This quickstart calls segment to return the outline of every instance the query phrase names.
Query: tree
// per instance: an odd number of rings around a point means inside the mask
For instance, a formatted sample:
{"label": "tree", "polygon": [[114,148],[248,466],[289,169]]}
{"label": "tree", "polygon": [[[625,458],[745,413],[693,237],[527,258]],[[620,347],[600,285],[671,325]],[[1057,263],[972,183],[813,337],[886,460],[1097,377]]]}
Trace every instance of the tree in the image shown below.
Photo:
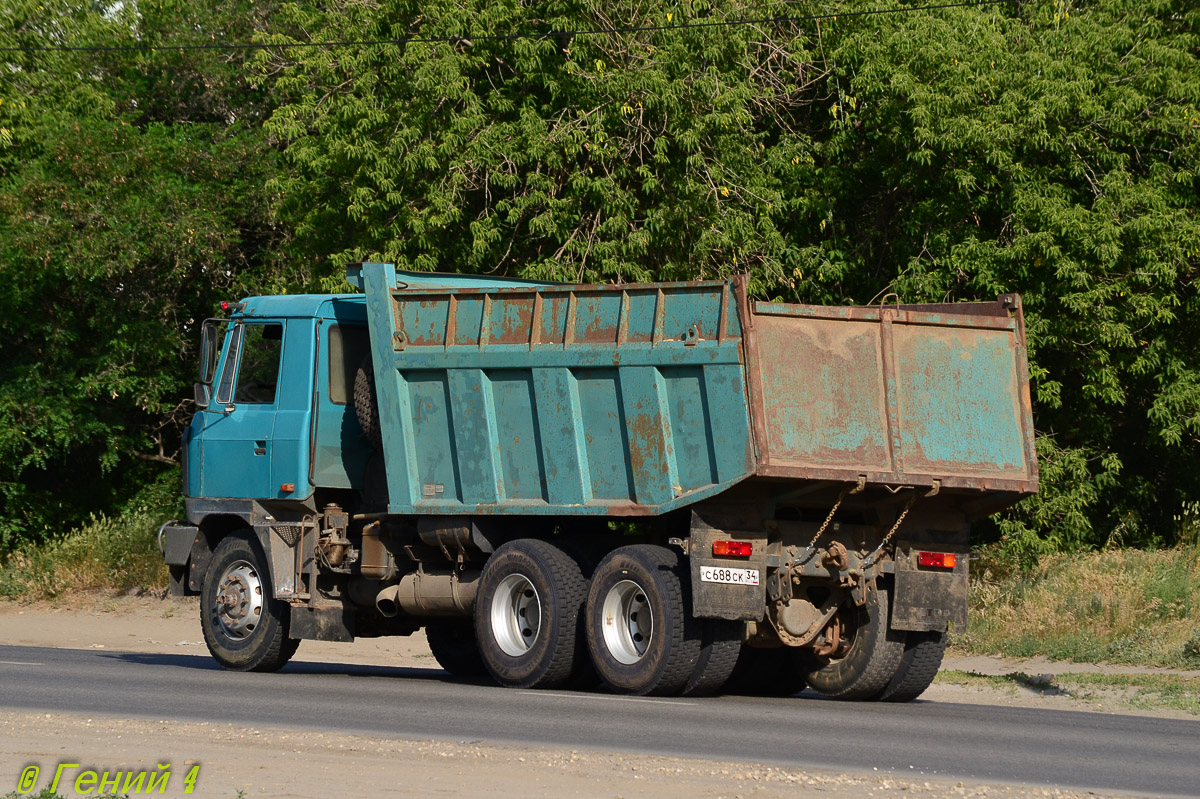
{"label": "tree", "polygon": [[[273,183],[282,196],[281,212],[312,251],[331,253],[335,266],[370,255],[416,269],[512,273],[574,281],[641,280],[709,276],[750,269],[760,289],[779,278],[789,246],[790,183],[813,152],[801,119],[820,93],[809,39],[792,23],[668,29],[624,34],[572,36],[558,31],[632,26],[677,25],[735,15],[744,9],[724,3],[710,12],[702,2],[667,6],[637,2],[617,14],[604,3],[390,2],[375,6],[343,1],[324,7],[285,5],[285,24],[319,41],[477,36],[470,39],[260,53],[262,74],[276,74],[281,103],[266,126],[284,145],[289,169]],[[792,6],[777,1],[759,6],[757,16],[784,16]],[[514,32],[545,34],[534,38],[486,39]]]}
{"label": "tree", "polygon": [[[264,185],[275,157],[253,121],[266,115],[265,92],[248,92],[241,65],[205,51],[9,52],[4,53],[8,76],[0,91],[0,281],[0,338],[4,343],[0,372],[0,550],[22,537],[38,537],[65,529],[97,510],[112,510],[177,459],[179,429],[187,414],[199,321],[213,312],[215,299],[245,292],[247,286],[285,288],[275,269],[282,232],[271,223]],[[207,41],[226,34],[221,14],[239,18],[250,4],[196,7],[177,3],[146,9],[123,3],[107,9],[69,2],[53,4],[8,1],[0,12],[0,46],[32,46],[82,42],[117,46],[140,43]],[[248,23],[232,35],[249,36]]]}
{"label": "tree", "polygon": [[1130,543],[1162,541],[1182,503],[1200,497],[1195,461],[1200,452],[1200,348],[1196,344],[1200,242],[1196,184],[1200,152],[1199,14],[1192,3],[1115,1],[1062,2],[939,13],[926,18],[875,19],[837,24],[833,79],[842,89],[829,136],[822,141],[827,220],[835,229],[813,257],[835,266],[857,296],[870,296],[887,285],[909,300],[981,299],[1009,290],[1024,294],[1043,482],[1043,494],[1000,522],[1000,529],[1026,548],[1073,548],[1104,543],[1111,535]]}

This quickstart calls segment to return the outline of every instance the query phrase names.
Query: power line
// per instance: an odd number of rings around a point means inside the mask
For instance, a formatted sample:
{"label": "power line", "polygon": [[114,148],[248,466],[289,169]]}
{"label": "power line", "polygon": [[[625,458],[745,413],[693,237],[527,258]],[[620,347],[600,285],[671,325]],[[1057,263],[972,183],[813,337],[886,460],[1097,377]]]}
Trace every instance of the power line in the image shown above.
{"label": "power line", "polygon": [[41,45],[14,47],[0,47],[0,52],[151,52],[161,50],[179,51],[325,48],[434,43],[470,43],[478,41],[506,41],[555,37],[572,37],[772,24],[792,22],[807,22],[879,15],[906,14],[932,10],[986,6],[1016,3],[1020,0],[978,0],[974,2],[959,2],[927,5],[908,8],[866,10],[834,13],[735,20],[705,21],[675,24],[583,29],[571,31],[554,31],[439,37],[413,37],[394,39],[352,40],[337,40],[309,42],[165,45],[114,45],[110,46],[66,45]]}

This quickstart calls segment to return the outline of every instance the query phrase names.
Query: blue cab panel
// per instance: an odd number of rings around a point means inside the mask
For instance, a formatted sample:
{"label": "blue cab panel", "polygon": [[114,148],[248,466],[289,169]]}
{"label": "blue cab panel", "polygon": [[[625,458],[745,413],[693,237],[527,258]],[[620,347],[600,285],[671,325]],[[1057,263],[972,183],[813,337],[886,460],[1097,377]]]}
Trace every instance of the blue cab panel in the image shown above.
{"label": "blue cab panel", "polygon": [[185,433],[186,495],[212,498],[301,499],[310,496],[316,487],[352,488],[361,486],[364,465],[368,454],[354,411],[352,393],[347,399],[346,370],[352,375],[360,363],[331,363],[330,340],[357,337],[360,343],[336,351],[365,357],[367,352],[364,302],[360,295],[299,295],[248,298],[230,318],[222,346],[211,404],[197,413]]}

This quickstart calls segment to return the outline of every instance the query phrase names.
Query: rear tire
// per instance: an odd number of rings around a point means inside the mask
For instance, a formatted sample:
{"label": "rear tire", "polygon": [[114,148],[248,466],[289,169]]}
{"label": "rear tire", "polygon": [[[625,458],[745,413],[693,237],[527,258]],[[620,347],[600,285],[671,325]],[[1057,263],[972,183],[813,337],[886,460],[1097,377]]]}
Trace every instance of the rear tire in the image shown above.
{"label": "rear tire", "polygon": [[555,546],[541,540],[523,539],[504,544],[488,559],[481,576],[475,607],[474,625],[480,653],[485,667],[498,684],[508,687],[531,688],[553,688],[563,685],[586,654],[577,632],[588,586],[576,562]]}
{"label": "rear tire", "polygon": [[944,656],[946,644],[946,632],[912,632],[906,633],[906,642],[899,669],[876,699],[880,701],[901,703],[912,701],[918,697],[929,687],[940,668]]}
{"label": "rear tire", "polygon": [[453,677],[470,678],[486,676],[488,673],[480,653],[473,624],[470,619],[452,619],[426,624],[425,633],[430,650],[438,664]]}
{"label": "rear tire", "polygon": [[702,619],[697,621],[701,629],[701,648],[696,666],[682,692],[683,696],[708,696],[721,690],[733,673],[739,659],[745,627],[744,623],[720,619]]}
{"label": "rear tire", "polygon": [[904,649],[904,634],[888,630],[888,595],[885,590],[872,590],[865,607],[845,606],[839,612],[850,640],[847,648],[840,657],[820,658],[817,667],[810,672],[807,679],[810,686],[826,697],[845,700],[861,700],[874,698],[886,688],[899,669]]}
{"label": "rear tire", "polygon": [[677,553],[659,546],[637,545],[617,549],[604,558],[594,573],[586,607],[587,642],[597,673],[617,693],[640,695],[674,695],[683,690],[696,670],[701,648],[700,634],[690,616],[687,600],[686,581]]}
{"label": "rear tire", "polygon": [[237,671],[277,671],[285,665],[298,648],[299,641],[289,637],[290,605],[274,597],[270,576],[259,540],[249,531],[239,531],[228,536],[219,543],[203,579],[200,604],[202,633],[210,653],[224,668]]}

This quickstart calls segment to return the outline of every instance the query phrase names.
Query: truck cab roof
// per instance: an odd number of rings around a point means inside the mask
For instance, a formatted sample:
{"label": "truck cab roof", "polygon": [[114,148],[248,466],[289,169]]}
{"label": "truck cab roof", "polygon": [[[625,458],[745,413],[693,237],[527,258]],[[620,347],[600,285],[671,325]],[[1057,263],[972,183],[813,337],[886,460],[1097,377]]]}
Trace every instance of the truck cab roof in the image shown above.
{"label": "truck cab roof", "polygon": [[256,296],[245,298],[242,302],[244,308],[234,316],[246,317],[289,318],[349,318],[365,322],[365,296],[361,294],[304,294],[298,295]]}

